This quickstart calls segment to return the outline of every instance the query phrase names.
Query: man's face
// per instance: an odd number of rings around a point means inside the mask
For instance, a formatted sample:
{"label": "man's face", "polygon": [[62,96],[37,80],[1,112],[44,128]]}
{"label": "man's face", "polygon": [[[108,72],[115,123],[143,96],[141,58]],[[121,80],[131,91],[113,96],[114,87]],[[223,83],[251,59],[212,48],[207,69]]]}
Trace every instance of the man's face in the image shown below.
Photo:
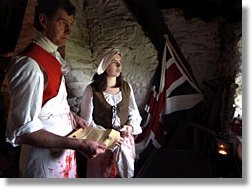
{"label": "man's face", "polygon": [[49,19],[45,15],[45,21],[43,26],[44,30],[44,34],[55,44],[59,46],[61,46],[65,44],[69,38],[71,34],[71,27],[73,23],[74,19],[73,15],[71,15],[69,16],[65,10],[60,8],[61,9],[58,9],[53,18]]}

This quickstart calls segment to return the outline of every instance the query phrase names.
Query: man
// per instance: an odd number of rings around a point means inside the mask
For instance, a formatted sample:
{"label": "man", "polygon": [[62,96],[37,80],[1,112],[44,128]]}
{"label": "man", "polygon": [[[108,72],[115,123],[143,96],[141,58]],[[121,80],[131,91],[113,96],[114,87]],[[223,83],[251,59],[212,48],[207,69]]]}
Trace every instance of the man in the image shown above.
{"label": "man", "polygon": [[64,45],[69,38],[71,32],[70,28],[74,20],[75,8],[68,0],[39,0],[35,10],[34,26],[39,32],[38,36],[34,42],[25,49],[21,56],[16,57],[11,66],[6,78],[10,99],[10,106],[8,116],[6,132],[7,139],[6,140],[14,146],[21,146],[20,163],[19,167],[20,177],[49,178],[73,178],[77,177],[76,168],[76,157],[75,150],[79,151],[83,155],[88,158],[93,158],[105,152],[105,146],[95,141],[74,139],[66,137],[76,126],[73,122],[78,122],[77,126],[81,127],[85,126],[83,119],[71,113],[67,100],[67,95],[63,73],[64,69],[62,65],[65,62],[57,51],[58,46]]}

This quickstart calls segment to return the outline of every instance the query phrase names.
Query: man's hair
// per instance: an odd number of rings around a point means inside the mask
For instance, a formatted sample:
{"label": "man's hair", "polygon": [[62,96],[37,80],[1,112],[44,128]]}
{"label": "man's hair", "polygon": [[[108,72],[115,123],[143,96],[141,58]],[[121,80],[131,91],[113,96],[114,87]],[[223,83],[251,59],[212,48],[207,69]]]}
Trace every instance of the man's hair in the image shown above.
{"label": "man's hair", "polygon": [[35,8],[34,26],[38,31],[42,31],[43,29],[43,28],[40,23],[39,18],[40,14],[45,14],[49,19],[53,18],[53,17],[58,9],[61,8],[65,10],[69,16],[71,15],[75,16],[76,10],[76,9],[69,0],[38,0],[38,3],[36,7]]}

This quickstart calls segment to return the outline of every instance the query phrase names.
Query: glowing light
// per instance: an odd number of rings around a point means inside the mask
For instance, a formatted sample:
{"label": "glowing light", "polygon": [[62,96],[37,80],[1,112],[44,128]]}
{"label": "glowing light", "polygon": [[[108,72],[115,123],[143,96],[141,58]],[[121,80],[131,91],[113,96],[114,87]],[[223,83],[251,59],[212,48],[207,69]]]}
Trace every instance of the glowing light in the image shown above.
{"label": "glowing light", "polygon": [[227,155],[228,154],[227,151],[223,150],[219,149],[221,150],[218,150],[218,153],[222,155]]}
{"label": "glowing light", "polygon": [[218,154],[225,156],[228,156],[229,154],[230,145],[229,144],[222,141],[219,141],[219,143],[217,143],[217,150]]}

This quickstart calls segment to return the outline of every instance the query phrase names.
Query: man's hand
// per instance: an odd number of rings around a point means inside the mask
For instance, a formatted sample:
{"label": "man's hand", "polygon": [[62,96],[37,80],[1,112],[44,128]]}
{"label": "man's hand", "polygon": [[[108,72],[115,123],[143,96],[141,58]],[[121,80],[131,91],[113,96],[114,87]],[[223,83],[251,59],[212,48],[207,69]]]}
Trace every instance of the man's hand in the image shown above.
{"label": "man's hand", "polygon": [[100,143],[92,140],[81,140],[80,149],[78,151],[87,158],[90,159],[97,157],[100,153],[101,154],[105,153],[106,147],[106,145]]}

